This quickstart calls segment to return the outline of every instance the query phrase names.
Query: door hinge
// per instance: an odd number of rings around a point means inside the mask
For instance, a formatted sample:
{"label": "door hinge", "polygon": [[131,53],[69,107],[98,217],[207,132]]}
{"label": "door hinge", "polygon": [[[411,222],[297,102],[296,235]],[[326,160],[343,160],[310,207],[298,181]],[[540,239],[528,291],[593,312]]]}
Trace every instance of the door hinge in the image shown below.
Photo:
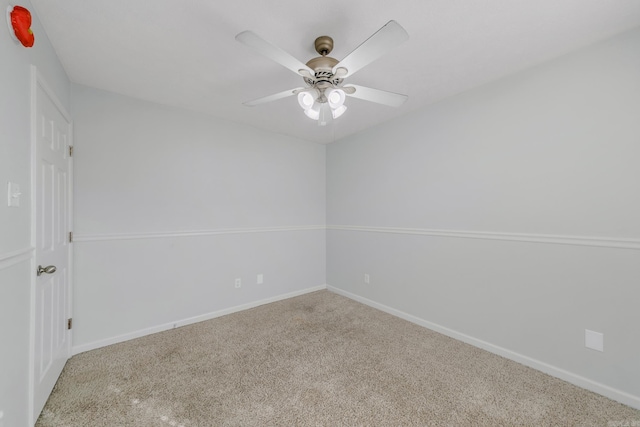
{"label": "door hinge", "polygon": [[69,156],[72,157],[73,157],[73,154],[74,148],[71,144],[69,147]]}
{"label": "door hinge", "polygon": [[67,321],[67,329],[70,330],[72,329],[72,318],[69,318]]}
{"label": "door hinge", "polygon": [[69,233],[69,242],[73,242],[73,233],[71,230]]}

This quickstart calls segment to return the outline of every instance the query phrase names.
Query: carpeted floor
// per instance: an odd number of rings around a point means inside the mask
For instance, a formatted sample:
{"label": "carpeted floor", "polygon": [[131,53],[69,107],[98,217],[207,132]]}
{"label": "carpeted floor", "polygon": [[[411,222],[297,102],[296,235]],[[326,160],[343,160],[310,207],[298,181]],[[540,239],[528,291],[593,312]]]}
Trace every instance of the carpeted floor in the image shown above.
{"label": "carpeted floor", "polygon": [[36,425],[40,427],[117,426],[155,427],[264,426],[609,426],[640,425],[639,411],[503,358],[452,339],[327,291],[320,291],[77,355],[69,360]]}

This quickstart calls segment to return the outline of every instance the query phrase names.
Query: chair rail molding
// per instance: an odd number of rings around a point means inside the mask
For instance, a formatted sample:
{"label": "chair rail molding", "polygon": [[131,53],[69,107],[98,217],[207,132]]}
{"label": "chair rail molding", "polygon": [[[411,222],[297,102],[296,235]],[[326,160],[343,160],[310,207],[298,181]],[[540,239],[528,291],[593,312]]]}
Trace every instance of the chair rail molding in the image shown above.
{"label": "chair rail molding", "polygon": [[327,230],[351,231],[360,232],[402,234],[457,238],[513,241],[522,242],[599,247],[640,250],[640,240],[635,239],[560,235],[515,233],[493,232],[482,232],[463,230],[431,229],[387,227],[342,225],[327,225]]}
{"label": "chair rail molding", "polygon": [[321,230],[329,230],[418,235],[441,237],[510,241],[521,242],[553,244],[640,250],[640,240],[634,239],[605,237],[518,233],[494,232],[485,232],[462,230],[411,228],[371,226],[339,225],[300,225],[292,226],[225,228],[198,230],[185,230],[156,232],[85,234],[78,233],[74,235],[74,242],[84,242],[165,238],[208,236],[230,234],[264,233]]}
{"label": "chair rail molding", "polygon": [[35,248],[31,247],[27,247],[16,251],[4,253],[0,254],[0,270],[6,269],[12,266],[27,260],[30,260],[34,252]]}
{"label": "chair rail molding", "polygon": [[73,242],[89,242],[100,241],[123,240],[151,239],[160,238],[190,237],[220,235],[225,234],[269,233],[276,232],[308,231],[315,230],[326,230],[326,225],[302,225],[300,226],[285,226],[263,227],[227,228],[200,230],[168,231],[162,232],[119,233],[99,234],[82,234],[80,233],[74,234]]}

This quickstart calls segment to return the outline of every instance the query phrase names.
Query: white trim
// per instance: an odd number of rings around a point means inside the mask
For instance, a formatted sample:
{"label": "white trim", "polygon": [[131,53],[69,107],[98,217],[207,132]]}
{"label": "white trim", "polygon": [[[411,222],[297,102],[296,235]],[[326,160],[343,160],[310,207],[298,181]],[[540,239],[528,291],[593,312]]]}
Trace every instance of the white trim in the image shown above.
{"label": "white trim", "polygon": [[636,396],[581,376],[546,363],[481,340],[437,324],[428,321],[346,291],[327,285],[329,291],[343,296],[431,330],[498,355],[566,381],[577,386],[599,394],[640,410],[640,396]]}
{"label": "white trim", "polygon": [[[55,106],[63,116],[66,121],[71,124],[73,120],[62,103],[59,99],[55,91],[49,85],[44,79],[40,73],[35,65],[31,65],[32,75],[32,82],[41,87],[46,93]],[[31,100],[35,101],[35,95]],[[34,85],[31,89],[35,89]]]}
{"label": "white trim", "polygon": [[120,240],[144,239],[165,238],[206,236],[226,234],[263,233],[270,232],[286,232],[295,231],[324,230],[327,228],[323,225],[308,225],[306,226],[287,226],[265,227],[241,228],[229,228],[202,230],[157,232],[127,233],[99,234],[74,234],[74,242],[82,242]]}
{"label": "white trim", "polygon": [[326,284],[268,298],[228,308],[205,314],[171,322],[136,331],[131,332],[117,336],[96,341],[85,344],[72,347],[72,355],[73,355],[107,346],[152,334],[196,323],[212,319],[259,306],[326,289]]}
{"label": "white trim", "polygon": [[305,226],[286,226],[235,228],[157,232],[94,234],[74,234],[74,242],[84,242],[144,239],[207,236],[227,234],[235,234],[323,230],[332,230],[417,235],[457,238],[495,240],[553,244],[640,250],[640,240],[636,239],[557,235],[493,232],[481,232],[461,230],[429,229],[390,227],[373,227],[342,225],[307,225]]}
{"label": "white trim", "polygon": [[0,254],[0,271],[22,262],[30,259],[35,249],[36,248],[31,247],[27,247],[20,250],[2,254]]}
{"label": "white trim", "polygon": [[354,231],[365,232],[422,235],[444,237],[496,240],[539,243],[599,247],[640,250],[640,240],[635,239],[577,236],[514,233],[492,232],[482,232],[459,230],[428,229],[386,227],[372,227],[340,225],[327,225],[328,230]]}

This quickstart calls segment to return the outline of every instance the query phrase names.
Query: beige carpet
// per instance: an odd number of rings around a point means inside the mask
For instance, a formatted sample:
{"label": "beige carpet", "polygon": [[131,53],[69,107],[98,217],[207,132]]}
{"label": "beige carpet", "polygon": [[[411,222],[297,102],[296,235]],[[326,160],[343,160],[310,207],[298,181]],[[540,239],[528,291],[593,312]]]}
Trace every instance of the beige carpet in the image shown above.
{"label": "beige carpet", "polygon": [[640,425],[640,411],[631,408],[508,360],[449,338],[327,291],[321,291],[81,354],[70,359],[36,425],[40,427],[57,426],[134,426],[183,427],[228,426],[607,426]]}

